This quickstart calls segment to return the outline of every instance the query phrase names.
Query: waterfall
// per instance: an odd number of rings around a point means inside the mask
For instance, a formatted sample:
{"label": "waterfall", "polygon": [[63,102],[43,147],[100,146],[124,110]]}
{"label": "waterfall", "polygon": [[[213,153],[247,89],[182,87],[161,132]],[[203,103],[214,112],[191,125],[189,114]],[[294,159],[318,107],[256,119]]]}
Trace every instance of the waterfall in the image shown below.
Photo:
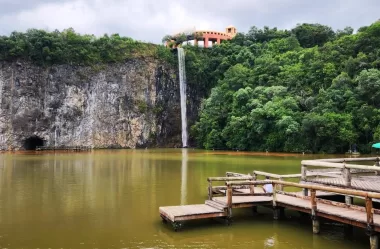
{"label": "waterfall", "polygon": [[179,73],[180,85],[180,91],[181,111],[182,131],[182,143],[184,148],[188,147],[187,146],[188,135],[187,132],[187,122],[186,111],[187,113],[186,104],[187,100],[186,99],[186,81],[185,60],[185,55],[184,50],[183,48],[179,48],[177,49],[178,53]]}
{"label": "waterfall", "polygon": [[2,75],[0,75],[0,106],[2,104],[2,100],[3,92],[4,82],[2,78]]}

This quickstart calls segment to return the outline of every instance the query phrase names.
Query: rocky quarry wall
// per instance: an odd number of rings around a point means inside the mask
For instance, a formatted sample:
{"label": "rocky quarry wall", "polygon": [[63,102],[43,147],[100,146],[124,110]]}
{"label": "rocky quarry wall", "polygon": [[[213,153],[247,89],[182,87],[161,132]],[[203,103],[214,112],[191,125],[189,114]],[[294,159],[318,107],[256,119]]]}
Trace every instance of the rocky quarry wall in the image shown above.
{"label": "rocky quarry wall", "polygon": [[[15,150],[28,148],[27,141],[40,138],[45,146],[90,146],[94,148],[121,148],[158,147],[173,147],[181,145],[180,137],[181,131],[179,86],[176,69],[153,60],[136,59],[123,63],[89,66],[60,65],[47,67],[41,67],[29,62],[22,61],[14,62],[0,62],[0,150]],[[191,107],[198,106],[192,102]]]}

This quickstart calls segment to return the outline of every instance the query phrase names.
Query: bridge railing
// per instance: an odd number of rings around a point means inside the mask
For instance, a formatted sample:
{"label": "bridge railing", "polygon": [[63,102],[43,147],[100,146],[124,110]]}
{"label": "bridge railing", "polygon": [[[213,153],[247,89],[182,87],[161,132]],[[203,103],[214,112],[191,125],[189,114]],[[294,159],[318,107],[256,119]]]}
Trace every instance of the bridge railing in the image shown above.
{"label": "bridge railing", "polygon": [[[237,173],[227,172],[226,175],[228,176],[224,177],[209,177],[207,178],[208,184],[208,199],[210,200],[214,197],[214,193],[220,195],[220,194],[225,195],[227,188],[226,186],[213,186],[213,182],[217,182],[236,181],[240,181],[253,180],[255,179],[251,176]],[[233,188],[235,189],[248,188],[247,186],[234,186]],[[254,193],[254,189],[250,189],[250,193]],[[243,195],[245,194],[240,194]]]}
{"label": "bridge railing", "polygon": [[[305,160],[301,161],[301,182],[309,182],[320,183],[321,181],[319,177],[339,178],[343,180],[343,184],[335,184],[334,181],[329,182],[325,182],[325,184],[330,185],[334,185],[343,186],[348,188],[352,188],[352,176],[356,174],[370,173],[379,174],[380,170],[379,163],[379,157],[371,157],[369,158],[355,158],[333,159],[309,160]],[[351,162],[374,162],[375,165],[373,166],[354,164]],[[305,188],[304,195],[307,195],[307,191]],[[350,202],[348,198],[346,202]]]}
{"label": "bridge railing", "polygon": [[[373,208],[373,198],[380,199],[380,193],[376,193],[357,190],[340,188],[325,186],[298,183],[273,180],[269,181],[226,181],[227,191],[227,211],[229,218],[232,214],[232,206],[233,186],[254,186],[268,184],[272,184],[273,186],[272,200],[274,211],[275,213],[278,206],[277,203],[277,195],[280,194],[287,195],[303,199],[310,200],[310,208],[313,221],[313,228],[317,234],[319,231],[319,224],[317,215],[318,209],[318,203],[322,203],[334,206],[343,207],[348,209],[361,211],[366,213],[367,218],[366,220],[366,224],[359,224],[357,225],[367,229],[368,232],[374,232],[374,214],[380,214],[380,210]],[[351,196],[360,197],[365,199],[365,207],[326,200],[318,199],[315,191],[321,191]],[[307,189],[311,192],[311,196],[302,196],[290,193],[286,193],[280,190],[279,191],[279,186],[288,187],[293,187]]]}

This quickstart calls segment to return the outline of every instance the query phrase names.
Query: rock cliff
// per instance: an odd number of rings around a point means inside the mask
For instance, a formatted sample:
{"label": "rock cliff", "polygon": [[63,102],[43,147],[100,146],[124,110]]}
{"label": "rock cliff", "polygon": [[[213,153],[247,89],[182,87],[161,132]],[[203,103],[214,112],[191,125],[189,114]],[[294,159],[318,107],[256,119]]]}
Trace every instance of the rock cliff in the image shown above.
{"label": "rock cliff", "polygon": [[165,147],[180,146],[180,131],[181,127],[180,116],[179,86],[175,69],[151,59],[135,59],[127,62],[105,65],[98,65],[89,67],[69,65],[59,65],[48,67],[40,67],[30,62],[23,61],[11,62],[0,62],[0,150],[26,149],[31,148],[41,141],[48,146],[69,146],[82,145],[97,148],[122,148],[151,147],[156,146]]}

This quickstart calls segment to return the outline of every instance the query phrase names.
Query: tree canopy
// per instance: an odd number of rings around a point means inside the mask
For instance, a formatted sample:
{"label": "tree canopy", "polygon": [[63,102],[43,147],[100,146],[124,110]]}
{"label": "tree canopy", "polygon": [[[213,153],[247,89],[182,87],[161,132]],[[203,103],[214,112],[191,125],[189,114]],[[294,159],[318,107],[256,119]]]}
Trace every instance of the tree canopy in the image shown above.
{"label": "tree canopy", "polygon": [[24,33],[20,32],[14,32],[7,36],[0,36],[0,60],[6,60],[25,59],[30,60],[40,65],[63,64],[86,65],[90,65],[98,63],[106,63],[121,62],[130,59],[141,57],[153,57],[168,60],[172,60],[173,57],[169,50],[162,46],[140,42],[127,37],[122,37],[117,34],[107,35],[96,37],[93,35],[83,35],[76,33],[72,28],[61,31],[48,32],[43,30],[31,29]]}
{"label": "tree canopy", "polygon": [[[262,29],[253,26],[247,34],[238,34],[233,40],[224,42],[220,45],[209,49],[209,58],[196,62],[207,64],[201,68],[203,77],[198,82],[213,82],[208,98],[204,100],[198,121],[192,128],[192,134],[200,147],[206,148],[268,151],[342,153],[350,149],[352,144],[356,144],[361,152],[369,152],[371,143],[380,139],[380,23],[376,22],[368,27],[362,28],[356,33],[349,27],[335,32],[329,27],[318,24],[301,24],[290,30],[282,30],[266,27]],[[187,47],[187,51],[196,51],[197,48]],[[188,60],[189,67],[194,62]]]}

